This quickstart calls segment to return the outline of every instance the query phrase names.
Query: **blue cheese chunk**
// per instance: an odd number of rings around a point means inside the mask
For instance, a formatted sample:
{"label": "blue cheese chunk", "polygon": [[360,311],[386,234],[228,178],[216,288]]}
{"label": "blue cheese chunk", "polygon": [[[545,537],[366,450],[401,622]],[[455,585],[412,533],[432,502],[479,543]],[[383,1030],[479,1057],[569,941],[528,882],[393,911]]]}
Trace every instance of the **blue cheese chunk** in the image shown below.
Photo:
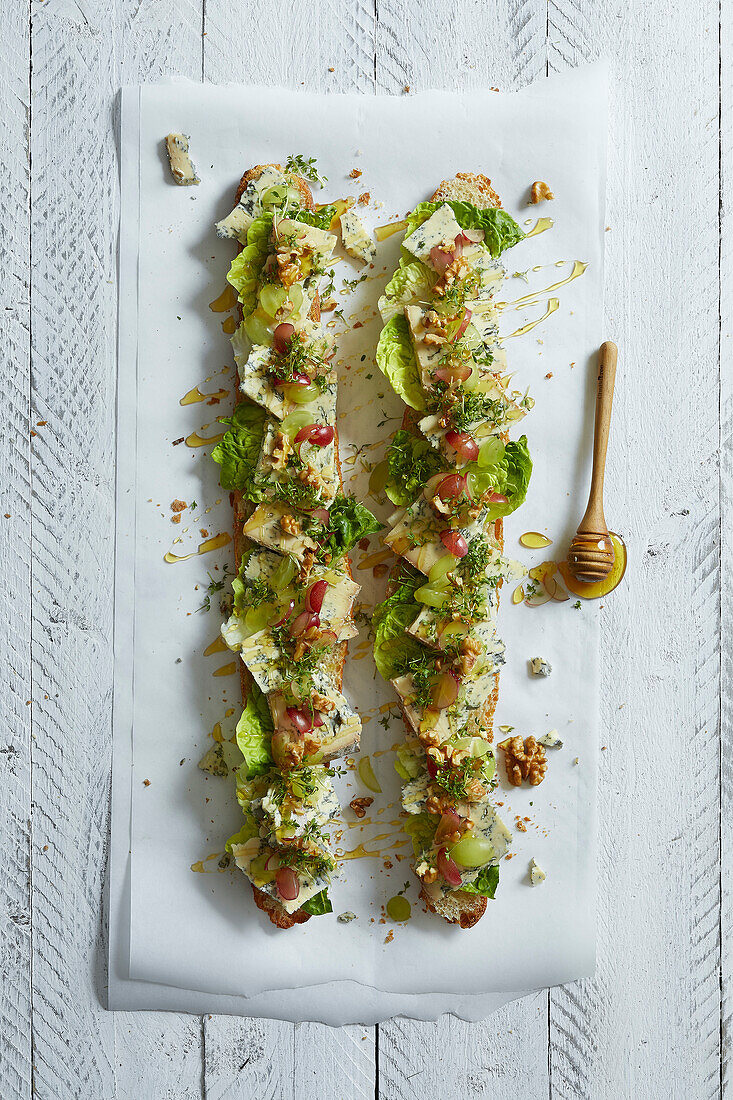
{"label": "blue cheese chunk", "polygon": [[281,187],[285,190],[288,186],[287,177],[279,170],[271,166],[266,166],[258,178],[249,182],[235,208],[227,217],[216,223],[216,230],[219,237],[226,238],[237,238],[246,242],[246,232],[251,224],[262,212],[262,197],[266,191],[273,187]]}
{"label": "blue cheese chunk", "polygon": [[562,749],[564,742],[557,736],[558,731],[554,729],[541,736],[536,738],[537,742],[545,747],[549,748]]}
{"label": "blue cheese chunk", "polygon": [[271,631],[267,628],[254,634],[244,637],[243,623],[238,618],[232,617],[222,628],[222,636],[228,647],[235,651],[239,651],[242,659],[260,689],[267,694],[280,688],[283,682],[280,666],[281,652],[275,641]]}
{"label": "blue cheese chunk", "polygon": [[[350,706],[344,695],[331,684],[312,697],[314,707],[320,717],[321,725],[314,728],[308,735],[309,739],[318,745],[317,759],[319,763],[326,763],[358,749],[361,731],[361,721],[358,715]],[[282,692],[273,692],[266,696],[275,728],[288,728],[287,709],[292,703],[292,697]]]}
{"label": "blue cheese chunk", "polygon": [[427,310],[418,305],[407,305],[404,310],[423,387],[426,391],[430,391],[433,387],[435,380],[434,372],[439,366],[445,353],[445,349],[442,344],[435,344],[430,342],[431,334],[425,329],[424,321]]}
{"label": "blue cheese chunk", "polygon": [[[405,512],[402,518],[397,521],[389,533],[384,537],[384,541],[397,554],[402,556],[423,573],[428,574],[430,570],[446,553],[445,547],[439,537],[441,531],[450,525],[446,517],[439,518],[422,494]],[[488,510],[483,510],[477,517],[464,526],[455,528],[469,542],[477,535],[484,533],[484,527],[487,523]]]}
{"label": "blue cheese chunk", "polygon": [[539,885],[546,880],[546,874],[533,857],[529,866],[530,884],[534,887]]}
{"label": "blue cheese chunk", "polygon": [[535,677],[541,677],[546,678],[550,676],[552,672],[552,665],[542,657],[532,657],[529,662],[531,675]]}
{"label": "blue cheese chunk", "polygon": [[261,545],[273,549],[282,554],[290,554],[299,562],[303,561],[306,549],[316,551],[317,545],[309,536],[302,531],[300,520],[287,505],[267,501],[259,505],[243,526],[243,534]]}
{"label": "blue cheese chunk", "polygon": [[189,136],[178,133],[169,133],[166,138],[166,144],[170,165],[171,173],[175,182],[180,186],[198,185],[200,181],[189,153]]}
{"label": "blue cheese chunk", "polygon": [[449,204],[443,204],[421,225],[405,238],[403,243],[403,247],[423,262],[430,263],[430,253],[432,248],[436,247],[448,251],[454,248],[456,236],[460,234],[462,230]]}
{"label": "blue cheese chunk", "polygon": [[348,208],[340,217],[341,236],[344,249],[349,255],[367,264],[372,263],[376,255],[376,245],[374,241],[361,220],[352,208]]}
{"label": "blue cheese chunk", "polygon": [[282,218],[277,221],[274,231],[277,245],[292,242],[293,247],[302,252],[309,252],[322,261],[327,260],[332,255],[337,239],[334,234],[289,218]]}

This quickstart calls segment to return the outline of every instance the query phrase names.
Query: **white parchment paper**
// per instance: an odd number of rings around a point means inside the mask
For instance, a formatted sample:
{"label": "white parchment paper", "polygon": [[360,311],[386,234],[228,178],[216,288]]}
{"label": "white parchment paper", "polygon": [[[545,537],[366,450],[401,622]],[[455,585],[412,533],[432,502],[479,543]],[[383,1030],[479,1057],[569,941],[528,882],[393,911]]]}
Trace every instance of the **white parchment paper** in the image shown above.
{"label": "white parchment paper", "polygon": [[[593,971],[598,608],[593,603],[513,607],[505,589],[499,621],[508,648],[496,721],[526,735],[558,728],[566,746],[551,756],[547,779],[540,787],[496,791],[506,823],[528,816],[527,832],[516,832],[512,860],[503,862],[498,896],[474,930],[460,931],[422,912],[399,820],[399,787],[392,748],[403,736],[391,691],[375,674],[366,632],[352,643],[345,690],[365,719],[362,742],[383,787],[363,823],[346,810],[339,847],[348,856],[344,877],[330,889],[335,913],[280,934],[256,912],[245,876],[217,868],[224,842],[240,821],[231,780],[210,778],[195,767],[217,723],[228,737],[239,713],[238,676],[213,674],[232,662],[227,651],[203,656],[218,631],[219,611],[198,612],[208,581],[232,561],[232,546],[195,556],[203,536],[231,530],[231,510],[207,446],[172,445],[181,436],[212,437],[232,402],[234,375],[228,339],[208,304],[221,293],[234,246],[216,239],[212,225],[228,212],[242,170],[299,152],[315,157],[328,179],[321,201],[369,190],[371,201],[359,209],[371,227],[397,218],[458,170],[486,172],[520,225],[550,215],[554,228],[523,242],[504,257],[509,273],[526,271],[528,280],[508,279],[503,297],[508,302],[566,279],[576,259],[589,265],[582,277],[502,315],[504,337],[544,313],[549,297],[559,298],[559,309],[538,326],[505,344],[518,389],[530,386],[538,405],[524,423],[535,465],[527,502],[505,522],[505,552],[532,567],[554,552],[522,550],[517,537],[525,530],[543,530],[563,547],[585,505],[595,369],[593,354],[601,340],[605,164],[605,72],[594,66],[516,93],[426,94],[408,97],[314,96],[277,90],[173,84],[126,89],[123,97],[117,550],[115,630],[115,745],[111,909],[111,1005],[203,1009],[200,994],[155,994],[165,986],[227,998],[225,1010],[338,1023],[404,1012],[428,1018],[451,1008],[472,1019],[523,990],[568,981]],[[380,512],[368,491],[368,468],[380,459],[404,409],[374,365],[377,296],[397,262],[400,236],[384,241],[368,279],[340,298],[349,332],[337,321],[340,372],[339,427],[345,487]],[[170,129],[188,133],[202,184],[180,189],[170,181],[161,140]],[[352,558],[366,605],[381,597],[385,581],[371,574],[378,535]],[[383,904],[408,881],[414,916],[406,925],[383,924]],[[548,181],[556,199],[538,208],[526,206],[529,186],[536,178]],[[196,385],[205,393],[228,391],[218,405],[178,403]],[[540,654],[552,662],[550,680],[530,679],[526,660]],[[338,783],[342,804],[366,791],[352,771]],[[528,887],[528,862],[534,856],[548,873],[542,888]],[[176,498],[198,505],[174,527],[169,503]],[[338,277],[355,279],[362,267],[342,256]],[[542,929],[540,936],[506,936],[509,929]],[[335,916],[348,908],[359,918],[344,926]],[[171,565],[163,560],[168,552],[194,556]]]}

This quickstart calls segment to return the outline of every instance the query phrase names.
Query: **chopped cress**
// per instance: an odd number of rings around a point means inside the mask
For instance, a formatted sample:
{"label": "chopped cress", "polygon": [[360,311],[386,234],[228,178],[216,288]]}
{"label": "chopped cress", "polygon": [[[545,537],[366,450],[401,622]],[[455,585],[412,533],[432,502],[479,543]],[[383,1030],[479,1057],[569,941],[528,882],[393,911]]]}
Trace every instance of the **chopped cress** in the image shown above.
{"label": "chopped cress", "polygon": [[[520,579],[524,568],[504,558],[496,521],[519,506],[525,497],[532,467],[525,437],[509,443],[505,431],[533,407],[531,398],[508,390],[505,355],[499,341],[495,297],[505,273],[498,256],[524,236],[511,217],[498,208],[480,209],[468,202],[435,201],[420,204],[408,218],[401,262],[379,302],[384,324],[377,351],[377,363],[402,399],[416,411],[416,427],[396,432],[387,460],[386,492],[397,508],[384,540],[402,560],[393,572],[387,597],[373,615],[376,665],[397,691],[409,732],[395,765],[404,782],[402,800],[415,853],[415,869],[429,905],[456,921],[442,906],[451,894],[493,896],[498,882],[498,865],[512,838],[489,799],[497,781],[489,705],[504,658],[504,645],[495,632],[499,585]],[[532,779],[540,776],[542,748],[532,754]]]}
{"label": "chopped cress", "polygon": [[[351,608],[360,587],[350,577],[346,555],[357,541],[380,526],[368,510],[343,493],[337,466],[335,348],[318,321],[318,288],[337,239],[328,229],[336,213],[333,207],[309,210],[302,180],[269,165],[247,183],[234,210],[216,226],[220,237],[235,239],[242,245],[227,278],[237,292],[243,319],[232,340],[242,397],[229,418],[221,418],[230,427],[213,451],[223,489],[233,491],[244,544],[232,586],[231,613],[221,629],[225,644],[239,654],[251,678],[235,736],[240,755],[234,774],[244,823],[226,847],[261,895],[270,896],[270,919],[284,927],[282,915],[330,912],[327,890],[337,866],[329,826],[339,811],[328,762],[358,748],[361,721],[340,690],[344,642],[357,633]],[[208,753],[201,765],[216,775],[229,771],[225,750]]]}

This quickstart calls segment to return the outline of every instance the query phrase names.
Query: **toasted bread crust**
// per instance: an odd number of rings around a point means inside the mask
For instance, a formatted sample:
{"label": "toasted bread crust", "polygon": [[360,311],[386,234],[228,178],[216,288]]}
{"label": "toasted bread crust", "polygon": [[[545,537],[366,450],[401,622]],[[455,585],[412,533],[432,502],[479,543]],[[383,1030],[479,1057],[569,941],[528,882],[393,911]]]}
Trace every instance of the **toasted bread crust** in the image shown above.
{"label": "toasted bread crust", "polygon": [[302,910],[296,910],[293,914],[288,914],[278,901],[251,884],[253,896],[255,903],[260,910],[266,913],[272,923],[280,929],[287,929],[306,922],[310,919],[310,915]]}
{"label": "toasted bread crust", "polygon": [[483,174],[463,173],[457,173],[455,177],[449,180],[443,180],[432,196],[431,201],[437,201],[441,199],[456,199],[470,202],[479,208],[494,207],[501,208],[501,200],[491,184],[491,180]]}
{"label": "toasted bread crust", "polygon": [[480,895],[457,891],[436,902],[431,899],[422,887],[419,895],[430,911],[442,917],[447,923],[458,924],[461,929],[467,929],[473,927],[485,913],[487,905],[487,898]]}

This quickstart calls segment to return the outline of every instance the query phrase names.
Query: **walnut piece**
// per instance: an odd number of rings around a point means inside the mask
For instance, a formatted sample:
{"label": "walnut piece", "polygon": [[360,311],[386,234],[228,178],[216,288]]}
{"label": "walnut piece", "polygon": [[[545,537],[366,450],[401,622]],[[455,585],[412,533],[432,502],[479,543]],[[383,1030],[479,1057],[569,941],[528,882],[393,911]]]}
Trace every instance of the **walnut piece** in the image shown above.
{"label": "walnut piece", "polygon": [[181,512],[187,508],[187,503],[184,501],[178,499],[174,499],[171,504],[171,511],[175,513]]}
{"label": "walnut piece", "polygon": [[272,463],[273,469],[285,469],[287,458],[291,450],[290,438],[284,432],[279,431],[275,438],[272,451]]}
{"label": "walnut piece", "polygon": [[531,204],[536,204],[544,200],[554,200],[554,195],[547,183],[542,181],[535,181],[531,187],[531,196],[530,200]]}
{"label": "walnut piece", "polygon": [[371,797],[356,797],[351,800],[349,804],[357,818],[361,819],[365,817],[368,808],[373,803],[374,799]]}
{"label": "walnut piece", "polygon": [[315,691],[312,694],[311,699],[313,708],[320,713],[330,714],[336,709],[336,704],[333,700]]}
{"label": "walnut piece", "polygon": [[497,746],[505,753],[505,763],[508,779],[513,786],[521,786],[523,780],[528,780],[531,785],[538,785],[543,781],[547,768],[547,763],[545,750],[532,735],[524,739],[518,736],[508,738]]}
{"label": "walnut piece", "polygon": [[280,522],[281,529],[287,534],[295,536],[300,535],[302,530],[300,522],[296,517],[286,513],[281,517]]}
{"label": "walnut piece", "polygon": [[298,581],[301,583],[305,583],[309,577],[315,561],[315,550],[310,548],[306,548],[303,553],[303,558],[298,576]]}

